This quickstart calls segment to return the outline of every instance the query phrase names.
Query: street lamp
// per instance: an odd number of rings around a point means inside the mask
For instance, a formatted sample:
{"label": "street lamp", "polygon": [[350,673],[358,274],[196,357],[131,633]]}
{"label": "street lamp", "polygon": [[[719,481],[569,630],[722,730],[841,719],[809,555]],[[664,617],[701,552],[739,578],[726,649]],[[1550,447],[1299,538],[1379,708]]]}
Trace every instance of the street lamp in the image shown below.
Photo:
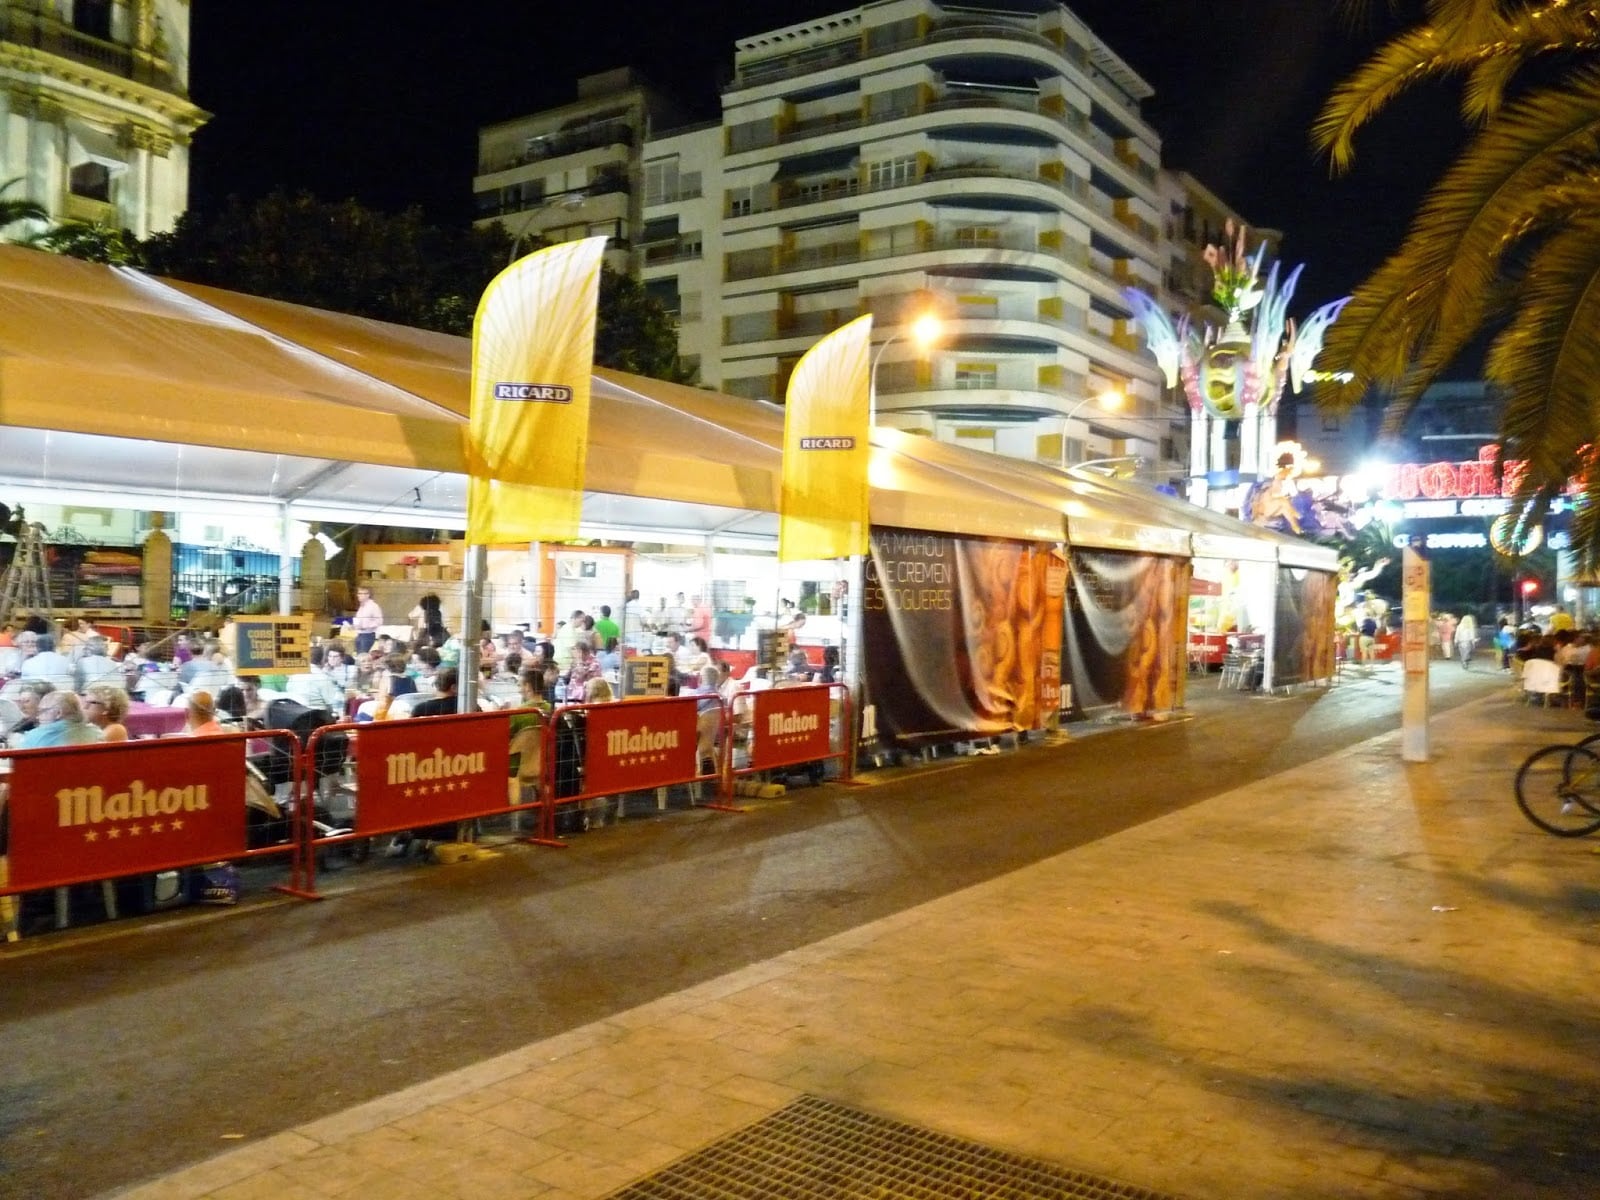
{"label": "street lamp", "polygon": [[869,429],[875,425],[877,388],[876,379],[879,365],[887,348],[892,344],[908,337],[926,354],[938,342],[943,330],[942,321],[933,313],[923,313],[915,318],[907,325],[900,326],[883,341],[879,345],[871,363],[869,374]]}
{"label": "street lamp", "polygon": [[1072,419],[1086,406],[1094,404],[1108,412],[1113,412],[1121,408],[1127,398],[1121,390],[1112,388],[1081,400],[1066,413],[1063,420],[1061,451],[1061,469],[1065,470],[1070,465],[1067,461],[1068,428]]}
{"label": "street lamp", "polygon": [[524,218],[517,233],[513,237],[508,259],[508,266],[516,262],[519,256],[520,246],[529,235],[534,221],[542,214],[552,209],[559,208],[574,210],[581,206],[588,195],[586,188],[563,193],[547,201],[530,211]]}

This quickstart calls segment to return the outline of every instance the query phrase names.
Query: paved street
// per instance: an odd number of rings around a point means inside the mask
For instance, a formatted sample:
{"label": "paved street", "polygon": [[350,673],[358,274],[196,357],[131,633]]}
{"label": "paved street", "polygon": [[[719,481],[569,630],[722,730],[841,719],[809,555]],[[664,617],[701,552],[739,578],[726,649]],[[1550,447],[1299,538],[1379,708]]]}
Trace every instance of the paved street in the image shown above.
{"label": "paved street", "polygon": [[80,940],[46,938],[0,960],[9,1070],[0,1088],[3,1195],[87,1195],[241,1148],[147,1189],[150,1196],[597,1196],[805,1093],[1055,1162],[1193,1196],[1571,1194],[1595,1167],[1582,1097],[1594,1093],[1597,1035],[1583,987],[1596,966],[1593,847],[1549,839],[1524,822],[1509,800],[1509,768],[1534,744],[1587,727],[1579,714],[1518,707],[1496,676],[1439,668],[1434,763],[1403,769],[1393,743],[1399,679],[1390,667],[1327,692],[1269,699],[1196,690],[1191,721],[1124,729],[993,759],[950,761],[884,774],[868,788],[800,791],[737,818],[698,812],[581,837],[568,852],[521,850],[453,869],[397,865],[328,903],[136,923]]}

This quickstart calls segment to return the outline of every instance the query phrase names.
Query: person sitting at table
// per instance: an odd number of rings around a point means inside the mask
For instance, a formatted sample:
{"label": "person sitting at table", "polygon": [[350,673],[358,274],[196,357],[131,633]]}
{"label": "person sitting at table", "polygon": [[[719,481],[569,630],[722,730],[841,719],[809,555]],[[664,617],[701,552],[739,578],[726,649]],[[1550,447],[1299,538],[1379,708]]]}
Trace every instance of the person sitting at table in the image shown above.
{"label": "person sitting at table", "polygon": [[9,729],[8,736],[14,749],[19,736],[39,727],[39,703],[46,695],[55,690],[52,684],[44,680],[24,680],[18,686],[12,696],[22,715],[22,719]]}
{"label": "person sitting at table", "polygon": [[75,667],[71,660],[56,651],[54,638],[48,634],[35,635],[32,645],[34,652],[28,655],[21,664],[20,675],[23,679],[42,679],[51,683],[56,690],[71,693],[77,683]]}
{"label": "person sitting at table", "polygon": [[343,690],[348,690],[354,686],[356,671],[354,666],[347,659],[343,646],[337,643],[327,643],[324,647],[323,673]]}
{"label": "person sitting at table", "polygon": [[573,665],[568,674],[565,694],[569,702],[576,703],[582,701],[587,683],[592,679],[603,678],[603,670],[592,647],[584,642],[577,642],[573,649]]}
{"label": "person sitting at table", "polygon": [[813,674],[813,669],[807,658],[805,650],[801,647],[795,646],[790,649],[786,663],[784,677],[788,680],[798,682],[810,682]]}
{"label": "person sitting at table", "polygon": [[85,721],[77,696],[69,691],[53,690],[38,701],[38,727],[22,734],[14,743],[14,749],[24,749],[97,743],[103,740],[103,731]]}
{"label": "person sitting at table", "polygon": [[124,687],[131,693],[136,693],[140,688],[145,674],[157,671],[160,665],[155,656],[155,644],[153,640],[143,639],[124,654],[120,664],[122,670]]}
{"label": "person sitting at table", "polygon": [[197,654],[178,669],[178,678],[184,692],[206,691],[213,696],[223,688],[233,683],[232,667],[225,656],[221,642],[215,639],[206,639],[201,645]]}
{"label": "person sitting at table", "polygon": [[123,666],[108,656],[108,643],[105,637],[97,634],[88,640],[84,653],[78,658],[76,666],[78,686],[80,693],[94,684],[103,682],[123,686]]}
{"label": "person sitting at table", "polygon": [[129,710],[130,700],[126,691],[112,683],[100,682],[90,684],[84,691],[80,703],[86,719],[101,730],[105,742],[123,742],[129,740],[129,734],[124,722]]}
{"label": "person sitting at table", "polygon": [[88,618],[68,617],[63,620],[60,641],[61,652],[74,662],[85,653],[90,639],[98,635]]}
{"label": "person sitting at table", "polygon": [[185,734],[189,736],[208,736],[224,734],[229,731],[218,721],[216,703],[211,693],[203,690],[198,690],[188,694],[186,698],[186,711]]}
{"label": "person sitting at table", "polygon": [[[415,696],[418,691],[418,682],[408,674],[406,656],[400,652],[391,655],[381,670],[374,675],[371,684],[374,698],[368,716],[373,720],[388,720],[396,700],[404,696]],[[364,706],[357,714],[357,720],[364,719],[363,712],[367,711]]]}
{"label": "person sitting at table", "polygon": [[620,671],[622,658],[619,641],[616,637],[612,637],[607,640],[605,648],[601,651],[598,657],[603,670],[609,672]]}
{"label": "person sitting at table", "polygon": [[519,698],[521,707],[536,709],[545,713],[550,713],[552,704],[546,692],[544,668],[530,667],[523,670],[519,677]]}
{"label": "person sitting at table", "polygon": [[697,675],[711,663],[708,642],[703,637],[696,636],[689,638],[687,646],[683,647],[674,655],[679,671],[687,675]]}
{"label": "person sitting at table", "polygon": [[613,701],[615,697],[610,685],[603,677],[592,677],[583,684],[582,702],[586,704],[604,703]]}
{"label": "person sitting at table", "polygon": [[839,652],[836,647],[828,646],[823,649],[823,669],[814,676],[814,682],[829,684],[838,682],[838,672],[840,663]]}
{"label": "person sitting at table", "polygon": [[412,707],[411,712],[412,717],[423,717],[454,714],[458,711],[459,703],[457,694],[459,677],[457,668],[452,666],[442,666],[435,676],[436,695],[431,699],[423,701]]}
{"label": "person sitting at table", "polygon": [[420,597],[417,604],[408,612],[408,619],[412,626],[414,640],[426,635],[430,628],[436,626],[443,629],[441,600],[437,595],[430,593]]}
{"label": "person sitting at table", "polygon": [[288,697],[308,708],[325,709],[339,718],[343,718],[345,705],[344,689],[325,673],[326,647],[319,645],[311,647],[309,658],[309,669],[305,672],[289,676],[286,682],[285,691]]}

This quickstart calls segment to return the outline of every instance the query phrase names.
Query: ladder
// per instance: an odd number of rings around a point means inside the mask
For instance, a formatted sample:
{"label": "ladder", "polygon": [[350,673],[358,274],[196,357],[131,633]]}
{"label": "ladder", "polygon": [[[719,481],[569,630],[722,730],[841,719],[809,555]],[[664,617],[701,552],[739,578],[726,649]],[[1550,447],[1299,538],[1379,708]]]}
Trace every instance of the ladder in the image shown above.
{"label": "ladder", "polygon": [[31,612],[49,615],[51,600],[43,540],[44,527],[36,522],[21,522],[16,529],[16,548],[11,563],[0,575],[0,623]]}

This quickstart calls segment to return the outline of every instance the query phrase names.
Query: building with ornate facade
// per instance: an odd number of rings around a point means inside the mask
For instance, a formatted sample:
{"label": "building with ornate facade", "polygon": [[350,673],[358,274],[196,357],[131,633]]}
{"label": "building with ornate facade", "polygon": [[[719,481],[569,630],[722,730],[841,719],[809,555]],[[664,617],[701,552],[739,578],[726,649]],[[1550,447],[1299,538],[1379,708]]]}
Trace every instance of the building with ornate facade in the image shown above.
{"label": "building with ornate facade", "polygon": [[20,179],[6,197],[35,201],[57,220],[75,220],[128,229],[141,238],[170,229],[188,204],[190,139],[209,117],[188,99],[189,0],[0,0],[0,183]]}

